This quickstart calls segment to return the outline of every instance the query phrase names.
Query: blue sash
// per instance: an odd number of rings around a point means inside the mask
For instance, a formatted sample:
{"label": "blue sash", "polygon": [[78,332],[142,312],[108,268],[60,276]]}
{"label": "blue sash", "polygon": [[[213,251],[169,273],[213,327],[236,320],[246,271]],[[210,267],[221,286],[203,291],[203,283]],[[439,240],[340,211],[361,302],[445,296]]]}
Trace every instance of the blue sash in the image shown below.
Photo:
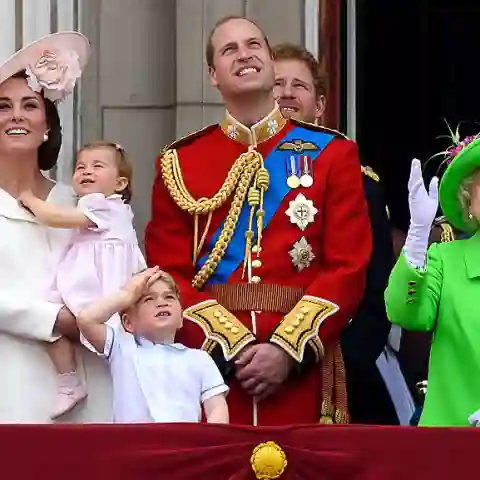
{"label": "blue sash", "polygon": [[[300,127],[295,127],[286,135],[264,160],[264,166],[269,171],[270,177],[269,187],[264,196],[264,207],[265,213],[263,225],[263,230],[265,230],[285,197],[292,190],[287,186],[286,163],[292,154],[298,153],[293,150],[279,149],[278,147],[286,142],[292,142],[299,139],[305,143],[312,142],[318,149],[302,152],[311,158],[312,164],[334,137],[334,135]],[[216,270],[209,279],[207,284],[225,284],[230,276],[235,272],[243,260],[245,251],[245,233],[248,228],[250,207],[246,200],[239,216],[237,225],[231,241],[228,246],[224,256],[218,265]],[[197,261],[197,269],[201,268],[207,260],[209,255],[221,233],[223,226],[223,222],[210,240],[207,254]],[[256,228],[254,228],[255,236],[256,238]]]}

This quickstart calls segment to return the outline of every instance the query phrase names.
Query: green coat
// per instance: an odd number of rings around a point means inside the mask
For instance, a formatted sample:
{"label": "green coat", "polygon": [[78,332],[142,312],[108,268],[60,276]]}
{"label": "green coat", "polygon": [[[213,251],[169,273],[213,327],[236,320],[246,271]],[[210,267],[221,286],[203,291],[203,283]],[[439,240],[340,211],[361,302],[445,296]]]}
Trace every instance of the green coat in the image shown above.
{"label": "green coat", "polygon": [[480,409],[480,235],[478,231],[474,236],[468,239],[433,245],[428,250],[427,266],[425,271],[417,270],[408,264],[402,253],[390,275],[389,283],[385,294],[387,314],[391,322],[408,330],[421,331],[434,331],[429,367],[428,388],[422,415],[419,426],[468,426],[468,416]]}

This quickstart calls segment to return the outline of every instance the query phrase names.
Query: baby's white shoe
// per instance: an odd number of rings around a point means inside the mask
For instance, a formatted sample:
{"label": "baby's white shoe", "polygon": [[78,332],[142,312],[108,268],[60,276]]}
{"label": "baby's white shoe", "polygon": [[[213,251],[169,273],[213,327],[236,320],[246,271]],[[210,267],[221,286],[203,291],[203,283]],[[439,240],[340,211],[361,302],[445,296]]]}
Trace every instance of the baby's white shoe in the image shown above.
{"label": "baby's white shoe", "polygon": [[67,374],[58,374],[57,395],[50,417],[53,420],[70,411],[80,402],[86,398],[88,394],[79,377],[76,372],[67,373]]}

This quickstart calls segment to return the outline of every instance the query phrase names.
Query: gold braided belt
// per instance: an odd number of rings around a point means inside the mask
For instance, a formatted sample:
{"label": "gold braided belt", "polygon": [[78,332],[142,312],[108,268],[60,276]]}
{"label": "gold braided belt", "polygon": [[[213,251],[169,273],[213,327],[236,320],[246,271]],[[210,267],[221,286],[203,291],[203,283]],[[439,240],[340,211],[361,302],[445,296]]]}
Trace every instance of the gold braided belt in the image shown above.
{"label": "gold braided belt", "polygon": [[[194,230],[193,261],[194,265],[205,242],[210,225],[213,212],[222,206],[232,194],[233,197],[229,212],[224,222],[221,233],[205,263],[196,274],[192,281],[192,286],[197,289],[201,289],[214,272],[223,257],[236,229],[239,216],[248,194],[248,201],[250,208],[249,227],[245,234],[246,242],[244,260],[244,269],[253,244],[254,233],[252,228],[254,215],[257,219],[257,252],[261,251],[260,245],[262,236],[264,211],[263,206],[264,194],[269,186],[269,174],[264,165],[263,156],[258,152],[252,149],[240,155],[231,168],[224,183],[212,198],[202,198],[195,200],[185,186],[176,149],[169,149],[163,155],[161,162],[163,180],[172,198],[179,207],[195,217]],[[204,231],[199,242],[198,237],[198,226],[199,216],[208,216]]]}
{"label": "gold braided belt", "polygon": [[295,287],[286,286],[275,284],[255,284],[215,284],[207,288],[211,292],[216,300],[229,311],[258,311],[273,312],[285,314],[291,311],[295,305],[299,302],[303,295],[303,289]]}

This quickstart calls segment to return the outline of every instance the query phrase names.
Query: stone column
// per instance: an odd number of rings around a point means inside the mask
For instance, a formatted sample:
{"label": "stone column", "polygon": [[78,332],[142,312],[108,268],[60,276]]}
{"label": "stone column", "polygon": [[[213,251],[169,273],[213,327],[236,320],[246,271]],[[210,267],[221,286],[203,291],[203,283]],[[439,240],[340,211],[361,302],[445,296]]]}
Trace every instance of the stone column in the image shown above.
{"label": "stone column", "polygon": [[175,139],[175,0],[83,0],[83,28],[91,40],[93,47],[93,56],[84,77],[82,92],[82,142],[103,139],[110,140],[122,144],[129,154],[134,167],[133,198],[132,204],[136,217],[135,222],[140,242],[146,224],[150,217],[151,189],[154,176],[154,160],[163,146]]}
{"label": "stone column", "polygon": [[[79,6],[82,0],[63,0],[59,2],[55,0],[14,0],[17,8],[17,15],[20,14],[22,18],[21,24],[21,32],[17,32],[17,39],[21,37],[21,45],[17,45],[17,48],[24,46],[50,33],[63,30],[78,30]],[[79,87],[74,93],[58,106],[63,132],[63,140],[57,166],[51,173],[56,179],[65,182],[70,182],[72,171],[74,154],[77,148],[78,114]]]}
{"label": "stone column", "polygon": [[2,27],[0,33],[0,62],[4,61],[16,51],[16,32],[17,28],[16,15],[15,0],[4,0],[0,2],[0,17],[2,20]]}

